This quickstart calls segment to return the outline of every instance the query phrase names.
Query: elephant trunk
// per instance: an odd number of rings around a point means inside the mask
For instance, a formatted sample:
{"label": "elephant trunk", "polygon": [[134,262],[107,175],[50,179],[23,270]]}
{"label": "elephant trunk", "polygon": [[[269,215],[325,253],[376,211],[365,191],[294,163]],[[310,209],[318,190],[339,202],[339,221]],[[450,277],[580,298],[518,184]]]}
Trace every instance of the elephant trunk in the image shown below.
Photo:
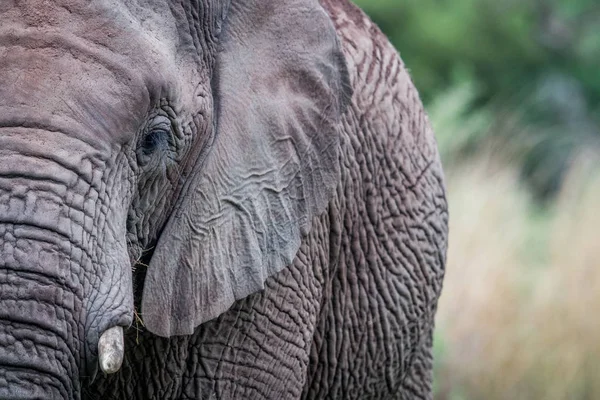
{"label": "elephant trunk", "polygon": [[[122,360],[122,351],[117,351],[122,340],[122,328],[131,325],[133,306],[130,263],[126,245],[126,210],[122,200],[108,195],[110,188],[107,177],[96,171],[103,171],[101,163],[111,160],[98,160],[98,153],[81,142],[53,143],[59,134],[14,127],[9,133],[0,128],[0,399],[80,399],[80,378],[96,376],[100,362],[105,373],[115,372]],[[45,146],[36,146],[36,139],[44,138]],[[104,350],[99,359],[98,345],[102,343]],[[46,147],[60,149],[50,153]],[[120,330],[121,340],[113,333]],[[69,153],[60,154],[65,147]],[[118,181],[113,174],[110,179]]]}
{"label": "elephant trunk", "polygon": [[[81,309],[82,300],[62,284],[55,282],[47,275],[22,268],[15,269],[15,264],[7,265],[5,261],[0,269],[0,399],[74,399],[78,397],[79,389],[78,379],[79,371],[79,339],[82,335],[83,328],[77,318],[77,309]],[[0,260],[6,260],[5,256],[6,252],[0,250]]]}

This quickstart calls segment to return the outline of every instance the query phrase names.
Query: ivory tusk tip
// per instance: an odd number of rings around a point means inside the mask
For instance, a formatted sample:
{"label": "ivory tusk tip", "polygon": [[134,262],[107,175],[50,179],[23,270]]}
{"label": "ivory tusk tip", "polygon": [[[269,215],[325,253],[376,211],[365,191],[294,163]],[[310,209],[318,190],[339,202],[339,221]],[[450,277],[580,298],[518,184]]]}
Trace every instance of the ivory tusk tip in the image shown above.
{"label": "ivory tusk tip", "polygon": [[123,328],[119,326],[115,326],[105,331],[101,336],[98,345],[99,363],[102,371],[107,374],[115,374],[121,367],[124,356],[124,345]]}

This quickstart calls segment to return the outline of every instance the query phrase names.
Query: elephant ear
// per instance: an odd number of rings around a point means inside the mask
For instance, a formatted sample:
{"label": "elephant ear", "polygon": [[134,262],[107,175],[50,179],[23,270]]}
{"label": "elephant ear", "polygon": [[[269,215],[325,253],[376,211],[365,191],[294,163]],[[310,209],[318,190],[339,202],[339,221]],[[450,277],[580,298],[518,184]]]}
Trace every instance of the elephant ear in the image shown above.
{"label": "elephant ear", "polygon": [[148,269],[143,291],[142,314],[146,327],[155,334],[165,336],[192,334],[197,326],[222,314],[237,300],[263,289],[266,279],[292,263],[301,243],[301,235],[308,231],[313,217],[323,212],[339,181],[338,149],[339,145],[338,123],[351,94],[346,66],[332,22],[316,0],[238,0],[230,5],[221,36],[215,74],[214,90],[217,118],[215,138],[204,158],[198,161],[180,196],[176,209],[160,237]]}

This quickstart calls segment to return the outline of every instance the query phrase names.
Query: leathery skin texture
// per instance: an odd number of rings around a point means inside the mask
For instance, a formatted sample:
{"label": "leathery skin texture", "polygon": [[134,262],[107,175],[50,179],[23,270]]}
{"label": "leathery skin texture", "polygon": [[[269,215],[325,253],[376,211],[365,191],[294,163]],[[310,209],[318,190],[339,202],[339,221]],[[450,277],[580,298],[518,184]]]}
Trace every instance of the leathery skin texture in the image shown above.
{"label": "leathery skin texture", "polygon": [[442,172],[434,138],[416,90],[394,48],[362,12],[345,0],[323,0],[322,4],[330,13],[342,42],[354,92],[351,105],[343,119],[340,184],[325,213],[316,218],[292,265],[268,280],[264,291],[237,302],[228,312],[198,328],[192,336],[159,338],[142,329],[129,329],[126,339],[126,358],[120,372],[111,376],[98,376],[93,383],[83,382],[83,398],[95,399],[432,399],[432,336],[437,300],[441,292],[447,242],[447,209]]}
{"label": "leathery skin texture", "polygon": [[[366,16],[347,0],[140,0],[12,0],[0,1],[0,313],[0,400],[53,399],[431,399],[433,318],[444,274],[448,219],[442,171],[434,137],[413,84],[395,49]],[[125,354],[120,370],[110,376],[99,371],[98,342],[104,331],[125,328]]]}

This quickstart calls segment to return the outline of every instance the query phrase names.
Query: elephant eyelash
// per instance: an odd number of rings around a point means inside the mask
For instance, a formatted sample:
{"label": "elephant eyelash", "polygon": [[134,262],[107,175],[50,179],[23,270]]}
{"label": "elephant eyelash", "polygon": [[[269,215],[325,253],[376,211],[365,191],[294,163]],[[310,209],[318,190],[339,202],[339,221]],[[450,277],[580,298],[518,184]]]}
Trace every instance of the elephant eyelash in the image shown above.
{"label": "elephant eyelash", "polygon": [[150,156],[160,150],[168,151],[173,141],[173,131],[171,122],[166,116],[156,116],[148,126],[141,138],[139,145],[140,152],[145,156]]}
{"label": "elephant eyelash", "polygon": [[142,141],[141,145],[141,149],[144,154],[148,156],[154,153],[158,150],[168,147],[170,139],[170,132],[164,129],[154,129],[145,135]]}

